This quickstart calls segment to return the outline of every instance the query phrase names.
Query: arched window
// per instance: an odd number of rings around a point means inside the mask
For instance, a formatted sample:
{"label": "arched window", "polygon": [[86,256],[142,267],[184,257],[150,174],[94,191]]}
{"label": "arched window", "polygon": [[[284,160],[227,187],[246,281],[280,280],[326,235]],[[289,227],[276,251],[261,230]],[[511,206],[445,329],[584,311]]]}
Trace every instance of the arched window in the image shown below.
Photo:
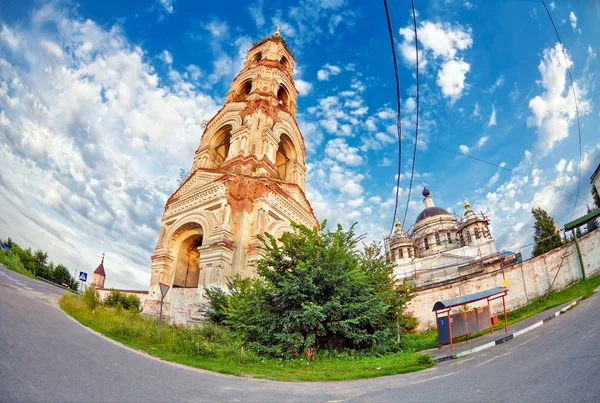
{"label": "arched window", "polygon": [[289,106],[289,98],[290,100],[289,94],[285,87],[282,84],[279,88],[277,95],[278,102],[279,106],[286,108]]}
{"label": "arched window", "polygon": [[450,244],[453,243],[452,236],[451,238],[451,234],[449,231],[447,234],[448,243]]}
{"label": "arched window", "polygon": [[427,251],[429,248],[429,241],[427,237],[425,237],[424,240],[424,247]]}
{"label": "arched window", "polygon": [[250,80],[246,80],[239,86],[237,91],[236,94],[235,100],[238,101],[245,101],[252,90],[252,81]]}
{"label": "arched window", "polygon": [[441,241],[439,233],[435,233],[435,240],[437,245],[441,245]]}
{"label": "arched window", "polygon": [[280,139],[278,150],[276,154],[276,161],[275,161],[278,177],[283,180],[288,181],[292,181],[292,165],[295,158],[295,151],[293,143],[289,137],[284,133],[282,133]]}
{"label": "arched window", "polygon": [[289,61],[288,60],[284,55],[280,60],[281,65],[285,68],[287,68],[289,64]]}
{"label": "arched window", "polygon": [[475,237],[476,239],[480,239],[481,235],[480,230],[478,227],[475,227]]}
{"label": "arched window", "polygon": [[408,250],[408,257],[411,258],[413,257],[413,251],[412,247],[409,247]]}
{"label": "arched window", "polygon": [[262,58],[262,52],[258,52],[252,57],[251,62],[257,62],[261,60]]}
{"label": "arched window", "polygon": [[231,132],[232,128],[229,124],[218,130],[213,143],[214,149],[214,154],[213,167],[218,168],[224,162],[228,155],[230,147],[231,137]]}
{"label": "arched window", "polygon": [[398,257],[399,259],[403,259],[404,255],[403,257],[403,253],[402,248],[399,248],[398,251]]}

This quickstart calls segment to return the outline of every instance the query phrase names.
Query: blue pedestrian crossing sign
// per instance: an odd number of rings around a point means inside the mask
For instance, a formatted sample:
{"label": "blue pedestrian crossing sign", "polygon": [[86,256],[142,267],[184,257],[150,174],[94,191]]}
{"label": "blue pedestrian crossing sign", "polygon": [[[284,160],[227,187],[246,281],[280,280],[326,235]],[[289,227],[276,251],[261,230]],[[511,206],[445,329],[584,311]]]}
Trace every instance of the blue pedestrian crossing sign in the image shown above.
{"label": "blue pedestrian crossing sign", "polygon": [[83,272],[80,272],[79,275],[79,280],[83,282],[86,282],[87,278],[87,273]]}

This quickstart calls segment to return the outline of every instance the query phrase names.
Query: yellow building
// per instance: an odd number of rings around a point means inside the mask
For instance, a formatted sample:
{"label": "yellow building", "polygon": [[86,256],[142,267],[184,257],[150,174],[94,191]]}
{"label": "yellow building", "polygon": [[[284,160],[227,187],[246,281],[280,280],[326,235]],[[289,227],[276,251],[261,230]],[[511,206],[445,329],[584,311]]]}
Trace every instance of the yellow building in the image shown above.
{"label": "yellow building", "polygon": [[149,295],[144,305],[144,314],[158,315],[160,297],[159,282],[170,286],[162,313],[176,323],[184,324],[202,317],[201,301],[204,286],[224,286],[228,278],[238,275],[245,277],[253,276],[258,255],[256,235],[268,232],[277,238],[290,229],[290,220],[313,228],[319,224],[305,195],[306,165],[306,152],[304,140],[296,122],[297,98],[298,94],[292,77],[295,60],[281,36],[278,32],[253,46],[249,51],[242,69],[232,82],[223,107],[207,124],[196,151],[189,177],[167,201],[162,218],[160,233],[152,259]]}

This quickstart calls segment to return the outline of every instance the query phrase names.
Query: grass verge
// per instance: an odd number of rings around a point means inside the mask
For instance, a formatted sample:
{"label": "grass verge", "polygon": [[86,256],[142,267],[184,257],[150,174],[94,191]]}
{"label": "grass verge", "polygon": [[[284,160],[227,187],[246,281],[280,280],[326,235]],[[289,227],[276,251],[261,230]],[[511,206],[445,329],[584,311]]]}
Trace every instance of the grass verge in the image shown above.
{"label": "grass verge", "polygon": [[[572,285],[562,290],[549,293],[547,296],[537,298],[532,300],[526,305],[517,309],[507,313],[508,322],[508,326],[528,318],[544,311],[574,300],[580,297],[587,298],[594,294],[594,290],[600,285],[600,275],[595,275]],[[419,333],[406,335],[404,340],[407,351],[419,351],[437,347],[437,331],[435,329]],[[499,330],[504,328],[504,317],[501,313],[499,316],[499,323],[493,330]],[[483,330],[472,334],[468,337],[471,339],[487,334],[490,330]],[[454,343],[462,341],[466,338],[463,337],[454,339]]]}
{"label": "grass verge", "polygon": [[265,358],[246,348],[233,332],[219,326],[207,325],[194,329],[185,328],[163,324],[160,344],[157,340],[157,322],[140,316],[137,312],[99,306],[93,313],[79,297],[65,293],[60,301],[61,308],[82,324],[126,345],[162,359],[216,372],[240,376],[246,376],[284,381],[330,381],[360,379],[418,371],[435,365],[430,356],[412,352],[404,352],[376,357],[322,357],[310,362],[300,358],[292,360]]}
{"label": "grass verge", "polygon": [[7,253],[3,251],[0,251],[0,261],[4,266],[10,270],[18,273],[35,280],[39,281],[35,275],[32,272],[25,268],[18,255],[13,252]]}

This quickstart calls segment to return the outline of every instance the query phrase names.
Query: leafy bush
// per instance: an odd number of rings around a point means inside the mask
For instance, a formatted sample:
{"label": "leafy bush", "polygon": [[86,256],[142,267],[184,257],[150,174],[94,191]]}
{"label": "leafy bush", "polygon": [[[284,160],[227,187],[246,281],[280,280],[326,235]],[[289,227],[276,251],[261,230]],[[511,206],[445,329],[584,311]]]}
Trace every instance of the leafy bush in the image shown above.
{"label": "leafy bush", "polygon": [[100,296],[96,289],[92,286],[87,286],[81,296],[81,297],[90,310],[93,311],[101,304]]}
{"label": "leafy bush", "polygon": [[112,307],[120,308],[132,311],[137,311],[140,304],[140,300],[137,296],[133,295],[127,295],[122,293],[118,290],[113,289],[103,303],[107,306]]}
{"label": "leafy bush", "polygon": [[320,351],[331,351],[376,354],[398,351],[400,345],[397,341],[400,334],[415,326],[404,312],[406,305],[414,295],[413,290],[407,285],[396,287],[391,279],[392,267],[382,254],[378,244],[366,245],[363,253],[356,248],[361,238],[356,236],[353,227],[346,231],[339,226],[335,232],[319,233],[317,229],[291,223],[296,232],[285,233],[280,240],[281,246],[270,233],[260,238],[262,257],[259,261],[257,270],[260,277],[244,280],[236,278],[229,282],[229,293],[212,289],[206,293],[210,302],[209,318],[217,323],[223,323],[242,335],[256,351],[279,357],[296,357],[303,353],[310,360]]}
{"label": "leafy bush", "polygon": [[21,261],[19,255],[14,251],[7,253],[4,251],[0,250],[0,262],[4,265],[10,270],[22,274],[31,278],[35,278],[35,275],[31,271],[27,269]]}

